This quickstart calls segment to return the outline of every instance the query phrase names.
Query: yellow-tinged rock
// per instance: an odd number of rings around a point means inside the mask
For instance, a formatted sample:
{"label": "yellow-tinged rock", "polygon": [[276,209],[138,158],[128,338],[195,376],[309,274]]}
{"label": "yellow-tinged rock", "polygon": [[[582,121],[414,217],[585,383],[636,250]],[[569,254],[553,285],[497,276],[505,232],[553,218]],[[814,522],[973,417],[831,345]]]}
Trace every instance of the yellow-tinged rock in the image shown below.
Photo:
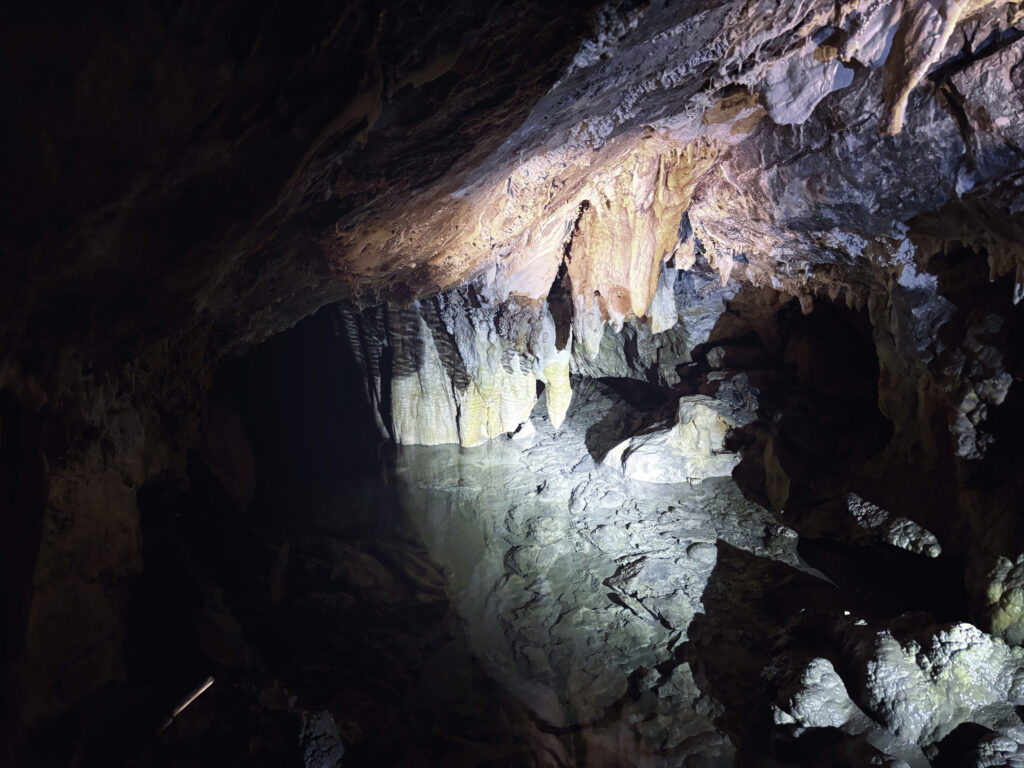
{"label": "yellow-tinged rock", "polygon": [[527,420],[536,402],[536,379],[531,370],[522,370],[517,358],[512,364],[512,373],[503,366],[499,366],[493,376],[488,376],[479,381],[473,381],[465,391],[457,394],[458,404],[458,442],[465,447],[480,445],[501,434],[512,432]]}
{"label": "yellow-tinged rock", "polygon": [[568,347],[553,356],[545,365],[542,372],[541,379],[545,385],[547,412],[552,424],[557,430],[563,422],[572,398],[572,390],[569,376],[570,348]]}
{"label": "yellow-tinged rock", "polygon": [[396,374],[391,382],[392,418],[395,441],[400,444],[434,445],[460,442],[456,422],[456,406],[450,382],[431,334],[422,317],[417,319],[422,358],[417,369],[407,373]]}
{"label": "yellow-tinged rock", "polygon": [[711,166],[718,154],[717,145],[701,138],[683,146],[672,145],[653,137],[638,145],[630,156],[625,157],[606,174],[594,180],[588,206],[582,210],[567,267],[576,300],[587,308],[592,300],[597,305],[602,319],[618,323],[629,317],[644,317],[657,290],[662,263],[675,249],[680,219],[689,206],[692,192],[697,182]]}

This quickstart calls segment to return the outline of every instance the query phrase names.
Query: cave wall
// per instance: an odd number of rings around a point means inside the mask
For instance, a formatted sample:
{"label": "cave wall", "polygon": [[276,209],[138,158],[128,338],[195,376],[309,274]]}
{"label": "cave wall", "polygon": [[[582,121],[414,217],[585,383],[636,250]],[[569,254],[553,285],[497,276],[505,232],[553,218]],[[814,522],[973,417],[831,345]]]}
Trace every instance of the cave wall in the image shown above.
{"label": "cave wall", "polygon": [[[458,444],[469,447],[516,430],[528,420],[542,388],[547,414],[557,429],[573,397],[569,374],[636,379],[668,387],[680,381],[678,367],[690,362],[693,349],[706,342],[726,303],[739,289],[736,280],[722,282],[703,258],[688,269],[676,269],[674,264],[661,266],[649,316],[598,328],[596,341],[589,326],[596,316],[590,312],[580,315],[562,303],[564,295],[553,290],[544,302],[496,298],[493,286],[479,280],[406,307],[380,306],[360,311],[341,304],[348,341],[367,381],[366,396],[375,408],[381,432],[400,444]],[[555,280],[565,282],[571,294],[573,269]]]}
{"label": "cave wall", "polygon": [[[352,290],[332,273],[295,210],[318,207],[324,186],[350,189],[337,211],[351,211],[378,197],[382,187],[410,190],[489,153],[504,136],[501,126],[520,120],[572,55],[586,24],[586,11],[564,14],[547,5],[365,3],[295,9],[216,2],[172,9],[157,5],[19,7],[3,30],[4,91],[14,108],[4,134],[19,151],[4,154],[3,174],[18,191],[4,208],[0,386],[12,403],[3,420],[9,472],[4,557],[4,752],[23,753],[26,729],[61,715],[86,695],[124,677],[124,610],[129,584],[143,567],[136,495],[148,482],[187,481],[186,451],[215,454],[230,446],[233,416],[206,397],[218,361],[232,351],[242,351]],[[349,168],[327,173],[313,159],[326,149],[335,159],[355,153]],[[248,482],[243,471],[235,489],[243,500]]]}
{"label": "cave wall", "polygon": [[[23,462],[37,455],[42,468],[37,481],[41,495],[34,524],[38,527],[35,549],[31,530],[10,539],[12,564],[23,564],[31,584],[27,621],[15,655],[17,671],[4,694],[22,724],[61,715],[87,692],[125,677],[124,614],[131,580],[143,570],[137,493],[151,478],[184,473],[186,447],[197,443],[198,417],[183,419],[169,413],[199,414],[192,377],[198,361],[175,359],[182,377],[154,379],[146,356],[111,375],[65,379],[59,410],[41,404],[32,414],[39,434],[34,451],[30,443],[17,450]],[[17,504],[25,504],[20,487],[34,475],[22,469],[9,497]],[[166,347],[155,356],[163,366]],[[15,554],[27,545],[30,556]],[[11,429],[18,429],[13,416]]]}

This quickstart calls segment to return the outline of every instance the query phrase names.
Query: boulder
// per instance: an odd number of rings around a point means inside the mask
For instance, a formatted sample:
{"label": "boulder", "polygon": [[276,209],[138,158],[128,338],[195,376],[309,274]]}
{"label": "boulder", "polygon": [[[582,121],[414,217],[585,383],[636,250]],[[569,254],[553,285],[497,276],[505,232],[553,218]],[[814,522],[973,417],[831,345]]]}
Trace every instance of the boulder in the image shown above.
{"label": "boulder", "polygon": [[605,464],[615,468],[631,479],[655,483],[699,482],[710,477],[729,476],[741,457],[726,447],[725,440],[731,429],[751,423],[754,417],[750,412],[704,395],[681,397],[677,412],[677,423],[673,426],[630,437],[611,450],[605,458]]}

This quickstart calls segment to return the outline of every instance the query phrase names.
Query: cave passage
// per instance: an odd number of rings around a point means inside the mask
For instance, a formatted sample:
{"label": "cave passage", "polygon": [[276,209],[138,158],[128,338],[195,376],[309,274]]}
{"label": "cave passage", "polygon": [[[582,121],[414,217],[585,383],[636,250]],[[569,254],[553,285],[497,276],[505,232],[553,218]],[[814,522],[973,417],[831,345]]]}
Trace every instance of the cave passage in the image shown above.
{"label": "cave passage", "polygon": [[[204,455],[191,454],[188,486],[154,482],[139,493],[146,571],[133,583],[129,616],[129,682],[97,707],[108,719],[81,725],[77,749],[87,765],[138,760],[169,765],[246,752],[260,765],[348,765],[730,765],[775,754],[796,765],[821,765],[873,755],[884,727],[865,715],[856,732],[801,738],[781,714],[802,706],[800,669],[829,668],[837,696],[859,697],[870,659],[850,649],[854,638],[876,624],[918,626],[969,619],[961,561],[942,553],[932,533],[857,496],[892,434],[891,424],[878,410],[878,363],[866,315],[823,300],[809,316],[780,296],[740,294],[668,386],[630,377],[572,377],[572,403],[556,429],[542,392],[525,427],[475,447],[393,445],[375,419],[366,374],[346,335],[347,308],[330,307],[220,369],[206,413],[217,438]],[[193,684],[210,675],[215,684],[155,737],[149,735]],[[928,765],[920,747],[895,741],[886,748],[912,765]],[[59,763],[68,746],[57,740],[39,748],[40,760]],[[796,713],[806,719],[834,717],[826,702]],[[606,334],[629,348],[630,328]]]}

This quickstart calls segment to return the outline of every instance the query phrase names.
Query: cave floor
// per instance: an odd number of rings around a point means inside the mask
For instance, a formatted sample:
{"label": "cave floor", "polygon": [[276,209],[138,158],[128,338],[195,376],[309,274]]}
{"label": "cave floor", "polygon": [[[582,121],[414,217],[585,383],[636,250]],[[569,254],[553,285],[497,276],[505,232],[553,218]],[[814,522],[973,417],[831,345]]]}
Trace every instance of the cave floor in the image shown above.
{"label": "cave floor", "polygon": [[[1014,706],[1024,685],[1024,656],[951,615],[939,617],[894,579],[867,578],[883,562],[870,549],[803,539],[790,512],[769,512],[742,483],[743,471],[690,484],[653,484],[628,479],[604,458],[621,440],[670,421],[678,394],[623,380],[577,379],[566,422],[554,429],[541,396],[528,427],[475,448],[411,446],[395,449],[377,475],[346,486],[311,513],[282,516],[289,499],[262,500],[263,512],[240,516],[225,502],[204,504],[201,476],[189,493],[147,503],[147,575],[136,594],[134,682],[83,708],[79,723],[58,726],[80,734],[78,765],[217,765],[376,766],[687,766],[885,765],[894,768],[957,765],[965,750],[1002,750],[1024,727]],[[215,675],[215,686],[154,739],[152,730],[189,685]],[[909,573],[937,560],[906,553]],[[158,520],[174,525],[156,534]]]}
{"label": "cave floor", "polygon": [[457,611],[465,623],[469,643],[486,670],[534,712],[547,732],[569,736],[566,763],[584,765],[733,765],[735,748],[715,720],[723,717],[722,696],[742,715],[742,699],[757,696],[761,661],[772,632],[806,606],[836,604],[836,587],[797,555],[797,535],[758,504],[747,499],[730,476],[697,483],[665,485],[632,481],[600,461],[608,449],[651,420],[650,414],[621,397],[611,383],[587,379],[578,387],[564,425],[554,430],[539,402],[529,436],[500,439],[470,450],[451,446],[401,448],[396,461],[402,503],[433,559],[444,569]]}
{"label": "cave floor", "polygon": [[944,592],[946,604],[925,599],[932,590],[913,586],[923,579],[933,588],[950,561],[880,543],[865,547],[850,541],[800,537],[798,518],[764,508],[742,484],[744,471],[691,484],[653,484],[628,479],[604,456],[625,437],[666,425],[674,399],[622,380],[580,379],[565,422],[555,430],[544,412],[543,396],[525,432],[467,449],[450,446],[400,448],[394,468],[400,510],[443,573],[470,650],[488,675],[526,707],[544,756],[537,764],[590,766],[881,765],[903,768],[961,764],[1016,765],[1016,735],[1024,735],[1011,684],[1024,672],[1024,656],[964,622],[955,590]]}

